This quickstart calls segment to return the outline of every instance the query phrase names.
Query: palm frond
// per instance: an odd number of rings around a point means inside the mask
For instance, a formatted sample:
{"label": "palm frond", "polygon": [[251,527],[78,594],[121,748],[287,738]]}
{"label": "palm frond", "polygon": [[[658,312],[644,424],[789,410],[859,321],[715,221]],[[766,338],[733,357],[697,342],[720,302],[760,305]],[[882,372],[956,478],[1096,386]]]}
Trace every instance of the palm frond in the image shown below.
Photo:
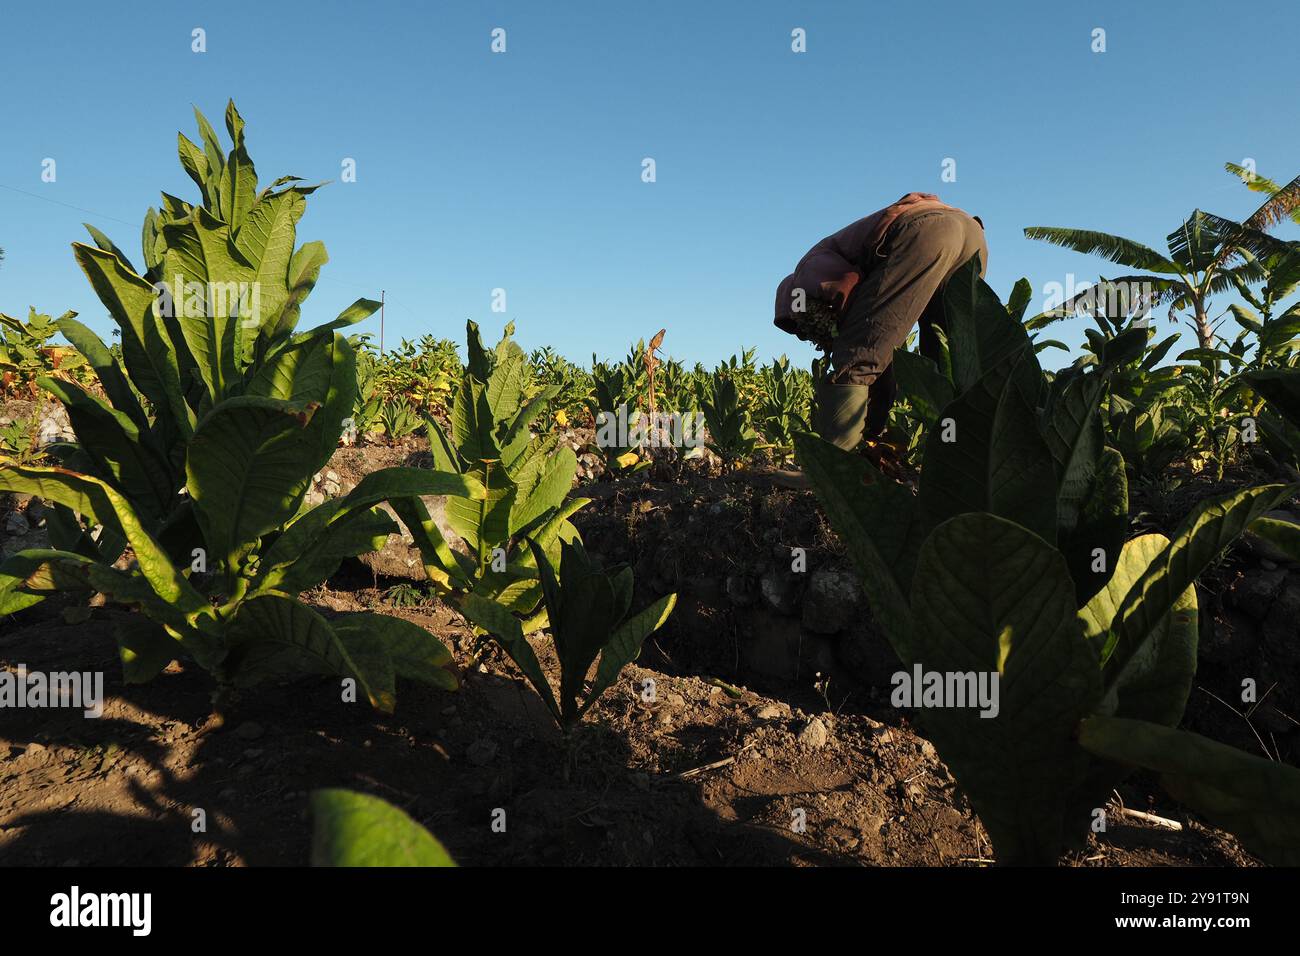
{"label": "palm frond", "polygon": [[1097,231],[1058,227],[1033,226],[1024,228],[1024,235],[1028,238],[1047,242],[1085,254],[1098,255],[1118,264],[1168,275],[1177,275],[1180,271],[1177,265],[1156,251],[1133,240]]}

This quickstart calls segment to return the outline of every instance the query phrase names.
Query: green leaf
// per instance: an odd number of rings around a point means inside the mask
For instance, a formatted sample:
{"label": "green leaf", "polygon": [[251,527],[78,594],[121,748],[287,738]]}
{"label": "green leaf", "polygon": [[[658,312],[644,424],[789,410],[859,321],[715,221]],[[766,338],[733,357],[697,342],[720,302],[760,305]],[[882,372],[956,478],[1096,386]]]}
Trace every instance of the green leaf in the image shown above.
{"label": "green leaf", "polygon": [[227,400],[205,415],[189,444],[186,463],[187,487],[212,556],[233,563],[250,549],[260,537],[286,523],[297,512],[314,473],[315,447],[307,427],[316,408],[255,396],[244,396]]}
{"label": "green leaf", "polygon": [[987,514],[963,514],[940,525],[923,545],[912,589],[913,647],[917,667],[942,674],[1000,674],[997,716],[982,717],[978,707],[928,707],[920,710],[921,723],[987,827],[1000,863],[1054,863],[1066,838],[1063,795],[1086,773],[1086,758],[1071,739],[1076,723],[1093,708],[1100,692],[1096,650],[1084,639],[1074,604],[1074,592],[1063,557],[1038,537],[1012,522]]}
{"label": "green leaf", "polygon": [[562,722],[561,712],[552,689],[535,655],[524,634],[519,620],[498,604],[473,593],[460,597],[458,607],[467,620],[479,627],[496,639],[539,694],[557,722]]}
{"label": "green leaf", "polygon": [[[933,525],[964,512],[988,512],[1018,522],[1053,545],[1057,539],[1057,507],[1056,478],[1051,453],[1038,429],[1036,415],[1016,386],[1014,365],[1005,361],[985,374],[969,389],[943,410],[938,434],[932,434],[926,444],[920,486],[920,505]],[[953,441],[944,441],[944,421],[954,422]]]}
{"label": "green leaf", "polygon": [[623,668],[638,658],[645,639],[662,627],[676,606],[676,594],[669,594],[621,624],[610,637],[601,650],[595,679],[579,713],[584,714],[617,679]]}
{"label": "green leaf", "polygon": [[454,663],[452,655],[445,645],[432,634],[415,623],[387,615],[363,612],[343,615],[333,620],[330,624],[350,651],[365,645],[388,657],[397,676],[427,684],[445,690],[457,690],[459,682],[452,667]]}
{"label": "green leaf", "polygon": [[[1076,523],[1068,530],[1062,530],[1060,548],[1066,558],[1076,590],[1076,604],[1081,607],[1111,580],[1127,535],[1129,519],[1128,485],[1124,457],[1115,449],[1107,447],[1103,451],[1086,495],[1080,504]],[[1104,558],[1101,569],[1097,569],[1097,549],[1101,549]]]}
{"label": "green leaf", "polygon": [[64,505],[81,515],[123,534],[135,554],[140,571],[160,600],[174,606],[178,613],[191,617],[201,615],[210,616],[210,605],[174,566],[157,543],[144,529],[126,499],[110,486],[98,479],[57,468],[6,464],[0,468],[0,491],[34,495],[47,502]]}
{"label": "green leaf", "polygon": [[1176,730],[1143,721],[1098,716],[1087,719],[1080,725],[1079,742],[1088,751],[1107,759],[1142,767],[1160,774],[1162,784],[1171,795],[1216,825],[1236,835],[1248,851],[1276,866],[1300,866],[1300,770],[1281,763],[1257,757],[1190,732]]}
{"label": "green leaf", "polygon": [[157,623],[146,618],[132,616],[115,623],[114,634],[118,644],[125,682],[129,684],[146,683],[162,672],[178,656],[182,645]]}
{"label": "green leaf", "polygon": [[926,531],[913,494],[905,487],[884,477],[864,457],[843,451],[814,435],[798,432],[793,436],[797,459],[810,480],[831,525],[846,546],[857,567],[876,619],[880,622],[900,659],[907,663],[912,659],[909,647],[912,624],[908,597],[919,551]]}
{"label": "green leaf", "polygon": [[1300,562],[1300,526],[1291,521],[1267,517],[1262,517],[1251,523],[1248,528],[1249,532],[1270,543],[1285,553],[1290,560]]}
{"label": "green leaf", "polygon": [[74,382],[63,379],[42,377],[37,383],[63,404],[82,450],[88,455],[99,475],[112,482],[152,523],[160,521],[179,503],[179,481],[147,431],[143,435],[130,417],[116,410]]}
{"label": "green leaf", "polygon": [[1011,317],[996,295],[979,274],[979,254],[977,253],[951,275],[944,289],[943,300],[954,379],[959,394],[973,388],[982,376],[1021,353],[1032,353],[1028,334],[1019,321]]}
{"label": "green leaf", "polygon": [[169,412],[173,424],[183,436],[191,435],[196,417],[183,400],[180,382],[180,358],[163,322],[153,315],[155,293],[149,282],[133,273],[115,256],[91,246],[73,243],[74,254],[98,297],[119,327],[124,361],[132,383],[149,400],[156,414]]}
{"label": "green leaf", "polygon": [[932,425],[943,409],[953,401],[955,396],[952,384],[938,369],[934,362],[920,354],[901,348],[895,350],[893,366],[894,374],[902,394],[921,415],[927,425]]}
{"label": "green leaf", "polygon": [[390,714],[394,706],[392,669],[387,661],[360,661],[353,657],[328,622],[311,608],[285,595],[265,594],[248,599],[238,606],[230,622],[228,632],[230,652],[223,666],[236,686],[250,686],[272,677],[310,670],[356,679],[361,690],[376,709]]}
{"label": "green leaf", "polygon": [[262,556],[258,564],[258,576],[250,587],[252,591],[275,590],[294,595],[317,585],[335,573],[344,559],[383,548],[388,535],[398,531],[396,523],[381,511],[369,509],[339,512],[343,504],[342,499],[332,499],[298,517]]}
{"label": "green leaf", "polygon": [[343,789],[314,790],[311,797],[313,828],[311,859],[312,866],[361,867],[452,867],[456,865],[444,847],[427,831],[402,811],[379,798]]}
{"label": "green leaf", "polygon": [[1203,501],[1188,515],[1165,550],[1151,562],[1147,570],[1132,586],[1117,610],[1103,654],[1108,692],[1146,638],[1178,602],[1184,592],[1223,550],[1257,518],[1300,490],[1300,486],[1267,485],[1233,492]]}
{"label": "green leaf", "polygon": [[1271,408],[1288,421],[1292,426],[1300,427],[1300,369],[1271,369],[1267,370],[1247,372],[1242,375],[1254,389],[1267,400]]}
{"label": "green leaf", "polygon": [[[1196,668],[1197,629],[1198,611],[1194,584],[1188,586],[1128,659],[1122,672],[1116,672],[1098,712],[1104,715],[1136,718],[1173,726],[1182,718]],[[1126,595],[1160,557],[1170,542],[1161,534],[1147,534],[1133,539],[1125,544],[1111,580],[1079,612],[1087,636],[1100,650]]]}

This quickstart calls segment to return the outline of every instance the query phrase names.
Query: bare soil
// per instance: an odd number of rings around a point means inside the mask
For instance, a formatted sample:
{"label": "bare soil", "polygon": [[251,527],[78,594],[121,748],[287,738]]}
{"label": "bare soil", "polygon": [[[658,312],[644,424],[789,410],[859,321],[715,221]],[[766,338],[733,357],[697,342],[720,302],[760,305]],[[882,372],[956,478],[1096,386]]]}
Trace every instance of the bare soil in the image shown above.
{"label": "bare soil", "polygon": [[[402,683],[392,717],[341,700],[337,680],[313,679],[269,685],[234,700],[222,725],[212,719],[211,682],[201,670],[176,664],[149,685],[123,685],[112,630],[117,608],[72,609],[52,600],[0,622],[0,667],[105,672],[104,716],[87,721],[78,710],[5,710],[0,728],[0,865],[296,865],[306,862],[311,839],[306,797],[315,787],[346,786],[374,793],[402,807],[431,829],[463,865],[753,865],[982,866],[991,863],[988,839],[932,748],[877,688],[892,658],[864,608],[841,634],[813,634],[796,588],[793,609],[774,610],[768,599],[793,546],[806,548],[810,570],[848,567],[810,494],[779,491],[753,475],[707,480],[688,475],[675,483],[585,483],[577,493],[596,499],[575,518],[591,550],[637,568],[637,607],[670,589],[682,595],[677,612],[567,742],[511,662],[490,653],[477,659],[471,631],[455,612],[434,602],[395,608],[389,589],[400,582],[354,562],[306,598],[326,615],[367,608],[419,622],[454,650],[465,683],[455,694]],[[1254,866],[1233,838],[1190,816],[1141,775],[1121,786],[1116,803],[1183,823],[1179,833],[1110,812],[1111,826],[1065,862],[1075,866]],[[1224,740],[1247,733],[1230,709],[1194,692],[1187,723]],[[533,644],[553,681],[559,673],[547,639],[534,637]],[[403,463],[415,451],[386,449],[369,456],[382,465]],[[1231,665],[1212,664],[1212,679],[1226,683],[1235,672]],[[345,449],[331,465],[342,472],[360,449]]]}

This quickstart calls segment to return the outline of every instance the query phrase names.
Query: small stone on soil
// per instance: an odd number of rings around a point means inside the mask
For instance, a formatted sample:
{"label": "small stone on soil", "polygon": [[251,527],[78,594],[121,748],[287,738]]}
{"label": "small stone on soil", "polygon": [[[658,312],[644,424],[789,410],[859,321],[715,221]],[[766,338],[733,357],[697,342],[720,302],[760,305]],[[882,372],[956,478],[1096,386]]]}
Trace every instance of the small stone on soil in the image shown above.
{"label": "small stone on soil", "polygon": [[824,746],[828,740],[828,732],[823,722],[818,718],[813,718],[798,735],[798,742],[802,745],[815,749]]}

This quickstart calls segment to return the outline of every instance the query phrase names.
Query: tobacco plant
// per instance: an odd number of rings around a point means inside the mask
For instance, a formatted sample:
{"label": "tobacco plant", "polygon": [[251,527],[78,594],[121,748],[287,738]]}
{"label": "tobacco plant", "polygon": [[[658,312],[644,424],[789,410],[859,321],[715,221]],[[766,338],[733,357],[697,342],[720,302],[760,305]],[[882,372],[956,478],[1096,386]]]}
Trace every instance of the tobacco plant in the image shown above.
{"label": "tobacco plant", "polygon": [[[435,469],[467,478],[471,489],[486,488],[485,495],[452,493],[445,508],[449,525],[464,543],[464,550],[454,550],[418,499],[393,504],[421,551],[426,573],[439,593],[458,604],[471,595],[525,615],[536,609],[542,596],[536,565],[523,537],[532,536],[547,552],[557,554],[560,543],[578,536],[568,518],[589,499],[566,500],[577,471],[576,455],[552,432],[536,437],[530,428],[557,393],[558,386],[549,385],[525,399],[526,354],[511,338],[514,326],[507,326],[503,339],[491,352],[482,345],[477,324],[468,322],[468,362],[452,403],[450,436],[433,417],[425,420]],[[543,612],[532,626],[542,626]]]}
{"label": "tobacco plant", "polygon": [[163,209],[145,217],[143,275],[108,238],[92,229],[96,246],[74,243],[74,254],[122,335],[120,360],[86,327],[67,315],[57,325],[99,376],[104,398],[64,379],[42,378],[39,384],[65,405],[77,439],[56,468],[0,463],[0,491],[34,494],[53,505],[49,523],[52,548],[20,552],[0,566],[0,614],[22,609],[59,590],[94,590],[144,613],[117,633],[127,681],[150,680],[178,656],[190,659],[213,674],[222,693],[284,672],[319,671],[353,679],[375,707],[392,710],[397,675],[455,687],[448,650],[421,628],[392,617],[352,613],[327,620],[295,597],[328,578],[344,558],[376,548],[396,526],[375,505],[430,493],[484,498],[484,488],[470,476],[393,467],[366,476],[348,496],[302,510],[313,475],[328,461],[355,400],[356,382],[354,351],[337,330],[371,314],[378,303],[361,299],[333,321],[305,332],[296,331],[300,309],[327,257],[320,242],[295,248],[295,227],[311,189],[285,176],[259,192],[240,117],[231,102],[225,120],[234,147],[225,153],[207,120],[196,111],[204,148],[180,136],[180,159],[203,196],[197,206],[165,194]]}
{"label": "tobacco plant", "polygon": [[[918,493],[886,478],[867,461],[804,433],[795,437],[798,456],[834,526],[857,564],[874,613],[903,665],[941,674],[995,672],[1000,675],[1000,710],[993,719],[967,708],[921,708],[917,719],[972,802],[1002,863],[1050,863],[1085,838],[1092,815],[1135,762],[1165,771],[1139,747],[1120,748],[1106,729],[1120,720],[1130,742],[1177,740],[1167,753],[1206,749],[1195,736],[1172,730],[1181,718],[1195,672],[1197,627],[1196,578],[1235,537],[1298,488],[1278,485],[1247,489],[1202,502],[1169,540],[1156,533],[1126,541],[1127,495],[1123,460],[1107,443],[1099,406],[1110,365],[1045,380],[1026,332],[982,282],[973,261],[951,279],[944,297],[955,395],[941,407],[926,441]],[[1300,861],[1300,833],[1293,811],[1300,799],[1300,771],[1270,769],[1266,778],[1244,754],[1200,764],[1182,760],[1175,769],[1191,784],[1173,791],[1206,817],[1237,832],[1251,850],[1268,860]]]}
{"label": "tobacco plant", "polygon": [[761,436],[754,430],[749,410],[742,402],[740,387],[737,380],[740,376],[724,365],[714,372],[706,384],[697,392],[697,399],[707,427],[709,436],[705,446],[721,458],[725,469],[729,471],[749,459],[762,444]]}
{"label": "tobacco plant", "polygon": [[756,418],[759,430],[769,443],[778,457],[785,458],[793,453],[793,435],[796,430],[810,429],[808,413],[811,399],[811,378],[802,370],[793,368],[785,355],[759,371],[759,380],[761,389]]}
{"label": "tobacco plant", "polygon": [[[526,638],[525,626],[498,604],[471,597],[462,606],[468,618],[489,633],[503,648],[538,693],[559,726],[568,734],[626,666],[638,657],[643,641],[663,625],[676,604],[676,594],[667,595],[638,613],[629,616],[633,594],[633,576],[630,567],[601,568],[577,540],[561,543],[558,573],[544,549],[534,541],[528,541],[539,572],[550,631],[561,671],[558,697]],[[594,680],[587,687],[586,678],[594,662],[596,666]]]}

